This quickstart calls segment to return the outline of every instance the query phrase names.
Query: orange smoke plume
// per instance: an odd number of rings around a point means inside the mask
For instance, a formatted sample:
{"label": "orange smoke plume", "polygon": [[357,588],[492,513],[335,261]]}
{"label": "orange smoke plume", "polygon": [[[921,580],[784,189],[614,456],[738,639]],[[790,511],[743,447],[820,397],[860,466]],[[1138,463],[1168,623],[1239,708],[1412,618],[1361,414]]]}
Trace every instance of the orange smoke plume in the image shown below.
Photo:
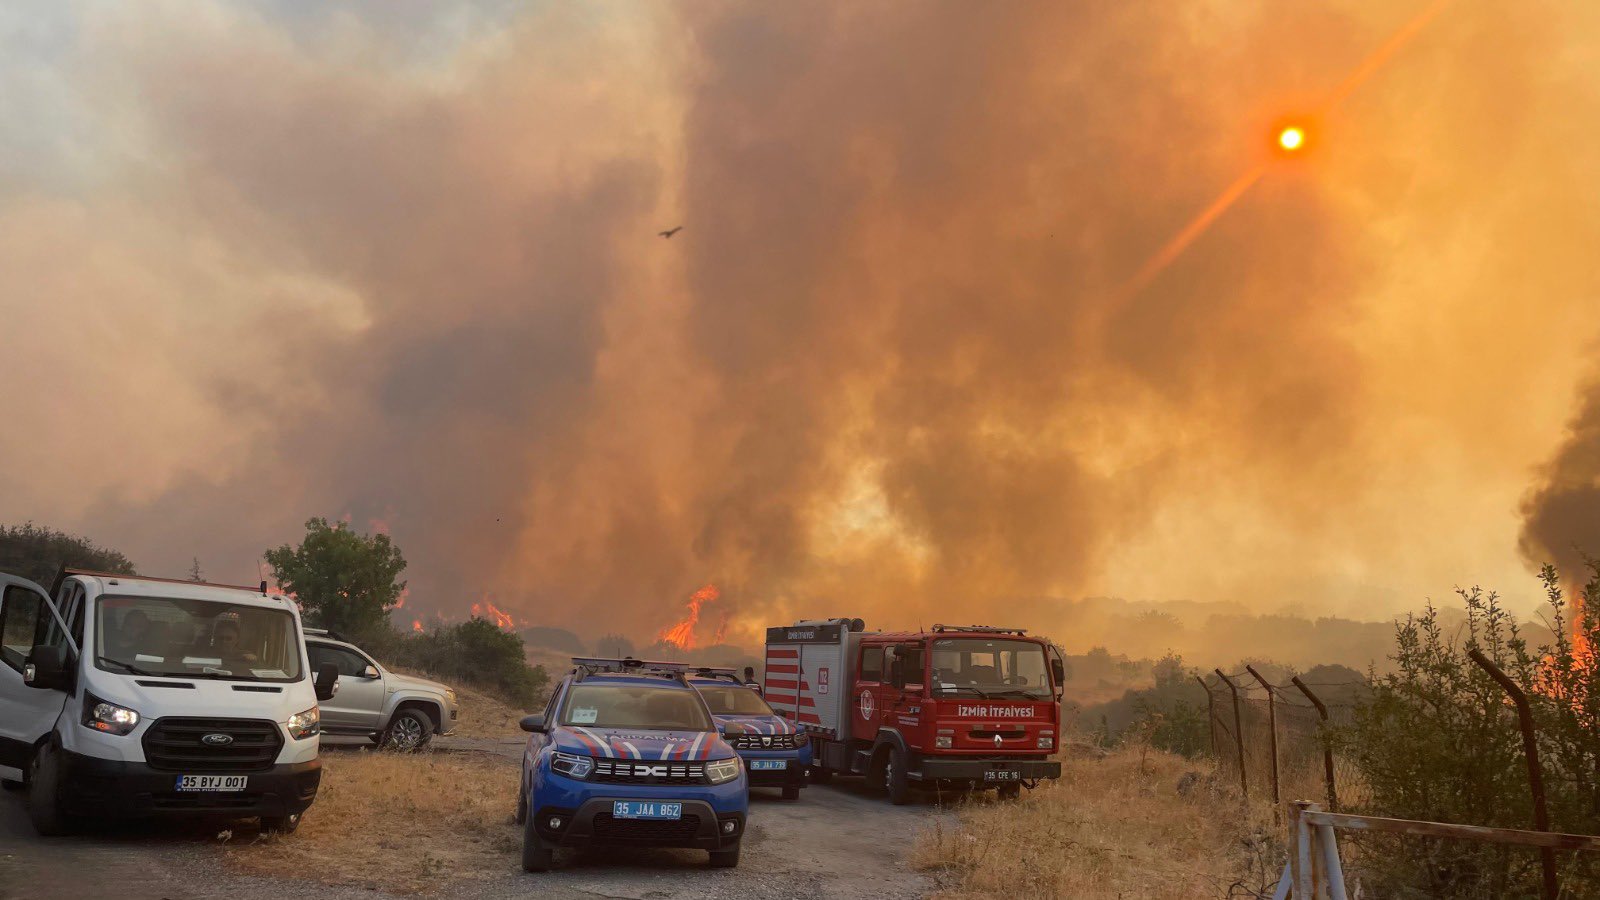
{"label": "orange smoke plume", "polygon": [[689,600],[686,615],[682,620],[658,633],[658,640],[675,646],[683,650],[691,650],[695,647],[693,631],[699,620],[701,608],[706,602],[714,602],[721,596],[719,591],[713,584],[708,584],[692,594]]}

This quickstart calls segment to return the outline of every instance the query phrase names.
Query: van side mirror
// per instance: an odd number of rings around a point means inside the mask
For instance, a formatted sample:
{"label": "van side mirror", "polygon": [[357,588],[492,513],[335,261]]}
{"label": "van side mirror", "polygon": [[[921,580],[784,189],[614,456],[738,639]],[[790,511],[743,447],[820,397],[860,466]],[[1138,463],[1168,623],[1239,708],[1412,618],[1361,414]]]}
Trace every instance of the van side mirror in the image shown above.
{"label": "van side mirror", "polygon": [[23,668],[23,679],[25,684],[32,688],[48,690],[66,690],[68,686],[68,675],[67,652],[65,648],[57,645],[35,645],[31,650]]}
{"label": "van side mirror", "polygon": [[523,731],[531,733],[542,733],[546,731],[545,717],[541,714],[534,714],[523,717],[519,722],[519,726]]}
{"label": "van side mirror", "polygon": [[314,684],[316,699],[320,702],[332,699],[337,694],[339,674],[337,665],[333,663],[324,663],[318,669]]}

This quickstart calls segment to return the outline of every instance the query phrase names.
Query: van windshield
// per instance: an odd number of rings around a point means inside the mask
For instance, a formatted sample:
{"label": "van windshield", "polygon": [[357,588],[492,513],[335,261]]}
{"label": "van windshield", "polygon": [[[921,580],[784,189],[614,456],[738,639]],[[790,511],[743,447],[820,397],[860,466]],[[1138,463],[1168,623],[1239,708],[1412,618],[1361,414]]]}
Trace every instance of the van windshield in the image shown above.
{"label": "van windshield", "polygon": [[150,675],[284,682],[300,680],[303,663],[292,616],[287,611],[215,601],[169,598],[110,596],[98,600],[95,621],[95,652],[98,667],[108,671]]}

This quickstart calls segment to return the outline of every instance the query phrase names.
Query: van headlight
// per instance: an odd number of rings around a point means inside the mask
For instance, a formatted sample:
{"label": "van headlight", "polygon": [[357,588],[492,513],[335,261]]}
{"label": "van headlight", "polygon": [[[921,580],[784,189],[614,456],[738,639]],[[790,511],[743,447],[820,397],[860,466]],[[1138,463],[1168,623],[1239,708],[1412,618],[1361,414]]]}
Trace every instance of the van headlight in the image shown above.
{"label": "van headlight", "polygon": [[585,779],[593,772],[594,764],[590,757],[559,752],[554,752],[551,758],[550,766],[552,770],[562,775],[579,780]]}
{"label": "van headlight", "polygon": [[712,784],[722,784],[737,778],[740,771],[740,761],[738,757],[733,757],[728,759],[709,762],[706,767],[707,780]]}
{"label": "van headlight", "polygon": [[318,734],[320,730],[320,707],[314,706],[308,709],[290,716],[286,723],[286,728],[291,738],[298,740]]}
{"label": "van headlight", "polygon": [[127,735],[136,728],[140,720],[140,715],[136,711],[98,698],[86,692],[83,699],[83,709],[82,724],[101,732],[116,735]]}

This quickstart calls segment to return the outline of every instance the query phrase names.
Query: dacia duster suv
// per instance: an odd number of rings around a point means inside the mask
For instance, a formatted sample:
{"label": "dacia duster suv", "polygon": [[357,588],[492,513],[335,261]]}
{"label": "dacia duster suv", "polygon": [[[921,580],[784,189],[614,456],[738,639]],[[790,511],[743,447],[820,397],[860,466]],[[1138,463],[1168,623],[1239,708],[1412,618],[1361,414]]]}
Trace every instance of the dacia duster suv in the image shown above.
{"label": "dacia duster suv", "polygon": [[712,867],[736,867],[747,815],[748,785],[741,759],[722,738],[702,696],[688,683],[681,665],[612,659],[574,658],[574,667],[556,688],[544,713],[523,718],[520,726],[528,732],[515,820],[524,826],[523,866],[532,873],[550,869],[555,848],[606,845],[700,848],[709,851]]}
{"label": "dacia duster suv", "polygon": [[780,787],[784,800],[796,800],[806,783],[806,777],[812,763],[812,753],[808,734],[776,713],[761,696],[756,685],[741,682],[731,669],[701,668],[690,672],[690,683],[702,694],[726,740],[743,759],[751,787]]}

